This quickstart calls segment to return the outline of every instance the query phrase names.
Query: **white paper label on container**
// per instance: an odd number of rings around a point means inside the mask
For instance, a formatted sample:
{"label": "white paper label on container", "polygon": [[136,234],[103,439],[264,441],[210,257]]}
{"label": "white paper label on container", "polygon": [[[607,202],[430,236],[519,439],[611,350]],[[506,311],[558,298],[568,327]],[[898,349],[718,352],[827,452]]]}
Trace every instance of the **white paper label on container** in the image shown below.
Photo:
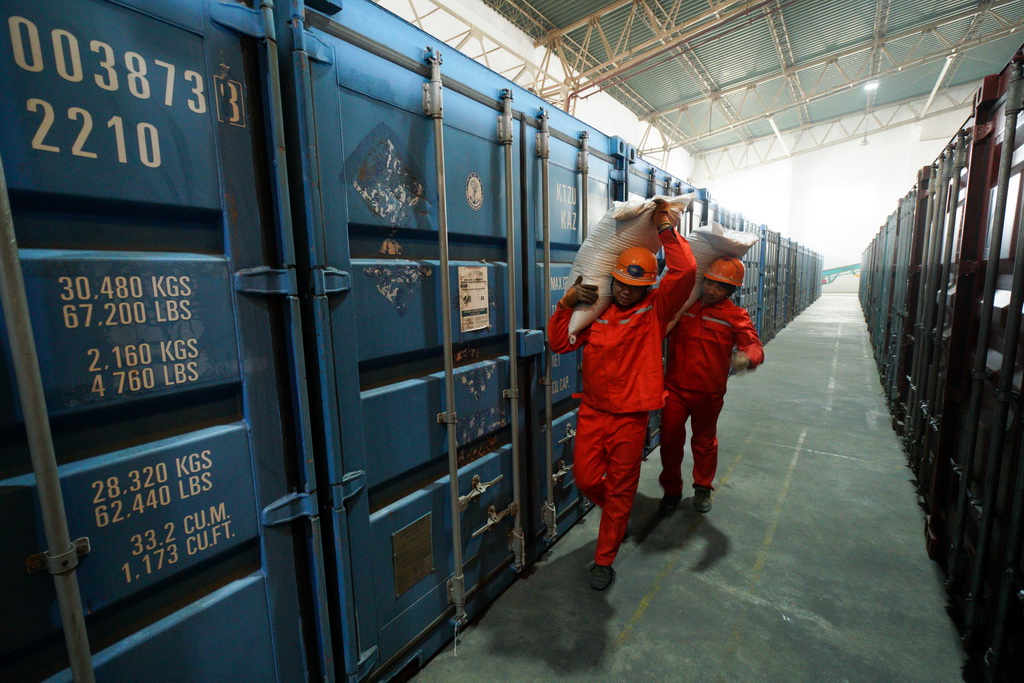
{"label": "white paper label on container", "polygon": [[458,270],[460,313],[460,328],[462,332],[480,330],[490,327],[488,297],[488,277],[487,268],[479,266],[467,267],[460,266]]}

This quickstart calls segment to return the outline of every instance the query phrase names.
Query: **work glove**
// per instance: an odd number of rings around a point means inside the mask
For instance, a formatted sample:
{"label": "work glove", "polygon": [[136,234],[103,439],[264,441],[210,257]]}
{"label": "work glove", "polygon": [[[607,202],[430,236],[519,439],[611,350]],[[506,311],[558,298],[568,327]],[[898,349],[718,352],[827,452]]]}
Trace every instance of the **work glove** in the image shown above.
{"label": "work glove", "polygon": [[655,227],[660,231],[664,228],[664,224],[668,224],[674,229],[679,225],[680,219],[680,213],[669,204],[663,200],[655,199],[655,208],[652,214],[652,221]]}
{"label": "work glove", "polygon": [[731,366],[732,370],[738,373],[750,369],[750,359],[743,351],[738,351],[732,355]]}
{"label": "work glove", "polygon": [[563,308],[570,309],[579,304],[592,304],[596,302],[598,298],[598,289],[596,285],[582,284],[582,276],[578,276],[574,284],[568,288],[559,303]]}

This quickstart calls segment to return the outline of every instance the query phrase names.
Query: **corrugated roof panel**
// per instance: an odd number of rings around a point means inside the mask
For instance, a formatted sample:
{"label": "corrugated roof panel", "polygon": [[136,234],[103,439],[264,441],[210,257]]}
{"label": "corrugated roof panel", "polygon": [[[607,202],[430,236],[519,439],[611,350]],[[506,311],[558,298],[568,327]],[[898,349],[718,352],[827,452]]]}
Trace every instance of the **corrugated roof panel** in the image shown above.
{"label": "corrugated roof panel", "polygon": [[[575,0],[569,3],[562,0],[531,0],[528,4],[555,26],[561,29],[587,16],[608,4],[605,0]],[[489,4],[495,4],[490,0],[484,0]],[[522,2],[514,4],[522,6]]]}
{"label": "corrugated roof panel", "polygon": [[1024,33],[1017,33],[995,40],[983,44],[960,53],[946,80],[951,85],[956,85],[980,79],[987,75],[998,72],[992,65],[1008,62],[1021,46],[1021,42],[1024,37]]}
{"label": "corrugated roof panel", "polygon": [[949,50],[948,45],[940,41],[938,37],[933,33],[929,32],[920,36],[920,40],[908,57],[912,60],[923,58],[936,53],[945,53]]}
{"label": "corrugated roof panel", "polygon": [[[631,35],[623,36],[624,28],[631,13],[631,6],[624,6],[599,18],[598,24],[600,31],[596,27],[586,26],[577,29],[569,34],[573,39],[581,43],[587,40],[587,34],[590,33],[588,47],[598,62],[607,62],[616,54],[621,53],[633,44]],[[634,31],[638,27],[643,31],[642,22],[635,22]]]}
{"label": "corrugated roof panel", "polygon": [[[780,12],[800,89],[811,98],[836,90],[834,94],[806,105],[812,123],[845,116],[862,116],[867,96],[861,87],[849,88],[848,79],[865,79],[871,64],[878,0],[845,0],[839,3],[816,0],[781,0],[777,3],[748,3],[717,4],[723,14],[738,8],[747,12],[712,30],[708,20],[678,30],[682,33],[698,32],[688,42],[669,49],[650,40],[669,18],[682,26],[687,20],[710,14],[710,0],[648,0],[644,3],[625,3],[604,14],[616,0],[484,0],[489,5],[542,38],[552,28],[569,26],[597,12],[607,44],[585,22],[564,39],[567,53],[587,47],[587,65],[608,62],[614,54],[632,48],[634,57],[603,68],[605,75],[622,66],[626,67],[600,85],[641,117],[687,105],[689,112],[678,118],[680,129],[689,135],[705,135],[716,126],[735,125],[736,119],[753,122],[699,143],[705,149],[749,136],[771,135],[766,131],[767,111],[793,105],[793,95],[782,73],[779,55],[765,9]],[[974,21],[972,15],[989,4],[972,0],[891,0],[880,6],[888,12],[880,31],[885,46],[878,56],[878,70],[885,72],[901,66],[900,72],[878,78],[881,86],[871,99],[875,106],[928,95],[949,50],[967,35],[984,36],[1005,31],[1013,22],[1024,27],[1024,0],[996,3]],[[1007,36],[970,48],[956,61],[945,79],[948,86],[972,82],[1000,70],[1019,45],[1018,36]],[[781,130],[801,125],[796,106],[775,117]],[[725,96],[726,112],[708,107],[715,90],[734,91]],[[700,63],[696,71],[670,50],[689,50]],[[912,66],[926,56],[932,61],[928,66]],[[830,63],[807,68],[802,66],[827,59]],[[676,130],[668,126],[665,135],[676,135]],[[939,35],[923,30],[934,26]],[[892,35],[908,33],[897,41]]]}
{"label": "corrugated roof panel", "polygon": [[942,69],[942,62],[933,62],[928,64],[903,70],[897,73],[892,74],[881,80],[874,96],[874,104],[879,105],[903,101],[914,98],[928,97]]}
{"label": "corrugated roof panel", "polygon": [[891,59],[895,61],[895,65],[898,66],[906,62],[911,58],[912,54],[921,55],[918,45],[922,37],[920,33],[915,35],[887,42],[885,48]]}
{"label": "corrugated roof panel", "polygon": [[991,9],[986,15],[983,25],[987,25],[987,22],[996,21],[991,15],[996,14],[1001,18],[1012,23],[1020,23],[1024,22],[1024,0],[1017,0],[1019,1]]}
{"label": "corrugated roof panel", "polygon": [[709,151],[723,146],[732,145],[742,141],[742,139],[735,131],[726,131],[695,144],[706,151]]}
{"label": "corrugated roof panel", "polygon": [[770,135],[774,135],[774,132],[771,127],[766,118],[750,124],[746,126],[748,133],[754,137],[760,137]]}
{"label": "corrugated roof panel", "polygon": [[965,18],[955,21],[943,24],[935,28],[937,32],[951,43],[957,43],[963,40],[966,36],[969,30],[975,22],[970,18]]}
{"label": "corrugated roof panel", "polygon": [[798,113],[796,109],[792,109],[787,111],[779,113],[773,116],[777,127],[784,133],[789,130],[797,128],[802,125]]}
{"label": "corrugated roof panel", "polygon": [[836,94],[815,102],[809,103],[807,107],[813,123],[824,121],[839,116],[847,115],[865,111],[867,99],[863,88],[856,88]]}
{"label": "corrugated roof panel", "polygon": [[798,71],[798,76],[804,91],[809,96],[815,96],[845,84],[848,80],[840,71],[837,64],[827,64],[820,67]]}
{"label": "corrugated roof panel", "polygon": [[692,105],[687,108],[687,115],[691,120],[695,135],[704,134],[710,131],[709,120],[709,113],[711,109],[710,102],[705,101]]}
{"label": "corrugated roof panel", "polygon": [[653,67],[637,76],[628,80],[628,85],[644,95],[655,111],[660,111],[679,103],[703,98],[704,93],[699,84],[692,79],[690,68],[682,64],[676,58]]}
{"label": "corrugated roof panel", "polygon": [[870,72],[872,54],[870,50],[865,50],[837,59],[837,69],[849,79],[866,78]]}
{"label": "corrugated roof panel", "polygon": [[736,27],[726,33],[705,41],[693,49],[718,87],[724,89],[779,70],[781,66],[766,22],[764,20]]}
{"label": "corrugated roof panel", "polygon": [[885,34],[890,35],[899,33],[928,25],[939,19],[977,8],[978,3],[967,0],[929,0],[925,2],[918,0],[901,0],[890,3],[887,20],[885,26]]}
{"label": "corrugated roof panel", "polygon": [[831,52],[863,42],[865,36],[871,36],[874,28],[875,0],[847,0],[842,3],[842,10],[838,12],[835,3],[819,2],[815,0],[806,0],[784,6],[783,14],[796,64],[812,61]]}

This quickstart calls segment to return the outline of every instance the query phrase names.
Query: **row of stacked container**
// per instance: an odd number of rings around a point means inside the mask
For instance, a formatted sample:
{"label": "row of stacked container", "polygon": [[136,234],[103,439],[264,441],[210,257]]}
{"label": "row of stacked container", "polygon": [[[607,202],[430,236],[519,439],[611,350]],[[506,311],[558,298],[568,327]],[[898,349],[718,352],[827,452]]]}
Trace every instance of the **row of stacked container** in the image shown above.
{"label": "row of stacked container", "polygon": [[742,215],[724,209],[713,202],[707,211],[710,219],[730,229],[757,233],[759,239],[741,259],[745,268],[744,284],[733,297],[733,301],[748,311],[763,343],[769,341],[795,317],[821,296],[823,256],[763,225],[745,219]]}
{"label": "row of stacked container", "polygon": [[[102,680],[362,680],[391,676],[432,656],[586,512],[571,473],[581,355],[551,356],[543,332],[586,233],[615,201],[699,192],[683,223],[685,233],[720,214],[708,195],[640,158],[632,144],[594,130],[365,0],[243,4],[210,0],[91,0],[87,3],[5,0],[0,59],[0,153],[27,303],[5,312],[0,385],[0,508],[2,518],[0,574],[9,618],[0,620],[0,680],[69,679],[92,667]],[[734,225],[765,237],[749,256],[744,301],[768,339],[819,293],[820,257],[760,226]],[[52,481],[36,480],[28,432],[51,437],[70,542],[55,542],[51,522],[62,519]],[[46,415],[16,381],[15,370],[38,371]],[[64,587],[71,568],[80,600],[55,591],[52,572]],[[38,362],[22,352],[29,340],[22,316],[31,323]]]}
{"label": "row of stacked container", "polygon": [[971,674],[1003,678],[1024,668],[1024,585],[1021,562],[1024,539],[1024,461],[1022,457],[1021,383],[1024,355],[1021,351],[1021,312],[1024,305],[1024,233],[1021,189],[1024,141],[1017,129],[1022,104],[1021,65],[1016,59],[1000,73],[986,78],[977,94],[972,115],[934,163],[919,172],[916,185],[901,201],[863,255],[860,297],[895,431],[902,437],[926,512],[925,542],[930,556],[943,566],[953,614],[963,636]]}

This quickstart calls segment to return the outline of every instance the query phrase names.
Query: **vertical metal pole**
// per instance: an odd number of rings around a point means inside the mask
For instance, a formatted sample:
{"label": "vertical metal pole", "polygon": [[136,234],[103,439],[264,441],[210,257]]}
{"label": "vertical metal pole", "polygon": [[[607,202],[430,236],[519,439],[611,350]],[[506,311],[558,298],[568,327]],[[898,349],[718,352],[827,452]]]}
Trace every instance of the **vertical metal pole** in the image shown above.
{"label": "vertical metal pole", "polygon": [[514,189],[513,176],[512,147],[513,140],[512,109],[513,93],[505,88],[502,92],[502,113],[498,119],[498,138],[504,149],[506,236],[507,266],[507,297],[510,388],[504,392],[505,397],[510,399],[512,464],[513,468],[513,493],[515,512],[510,544],[514,559],[513,570],[519,572],[524,565],[525,542],[522,528],[521,471],[519,436],[519,387],[517,335],[518,320],[517,307],[518,286],[513,193]]}
{"label": "vertical metal pole", "polygon": [[589,226],[589,131],[582,131],[580,138],[580,149],[578,157],[578,169],[581,174],[581,182],[582,186],[580,199],[581,205],[581,229],[583,242],[587,238]]}
{"label": "vertical metal pole", "polygon": [[[557,513],[554,501],[553,456],[552,432],[553,428],[552,387],[552,352],[549,343],[545,343],[545,373],[541,381],[545,388],[545,473],[547,484],[547,493],[543,508],[542,517],[547,528],[545,539],[552,543],[557,537]],[[551,254],[549,206],[549,137],[548,114],[542,109],[539,115],[540,130],[537,134],[537,154],[541,162],[542,177],[541,182],[544,267],[543,269],[544,283],[543,282],[545,316],[551,316]]]}
{"label": "vertical metal pole", "polygon": [[[60,482],[29,311],[3,165],[0,159],[0,292],[14,366],[47,543],[46,565],[53,577],[73,680],[88,683],[95,681],[77,576],[74,570],[78,563],[78,547],[71,542],[64,506]],[[17,618],[12,613],[7,618]]]}
{"label": "vertical metal pole", "polygon": [[443,140],[443,88],[440,74],[441,54],[428,47],[426,57],[431,69],[430,81],[424,84],[424,113],[434,121],[436,174],[438,195],[438,222],[441,281],[441,302],[446,401],[445,412],[438,415],[438,421],[447,425],[448,456],[454,573],[449,583],[450,599],[455,607],[454,623],[458,625],[466,622],[465,605],[465,584],[463,570],[463,557],[458,469],[457,419],[454,394],[454,367],[451,324],[451,299],[449,266],[444,147]]}
{"label": "vertical metal pole", "polygon": [[1024,106],[1024,70],[1019,62],[1011,65],[1011,77],[1008,85],[1005,104],[1005,118],[992,221],[988,237],[989,251],[985,259],[986,264],[976,351],[972,371],[972,382],[966,420],[959,445],[959,462],[960,484],[957,500],[949,574],[946,584],[949,589],[959,580],[966,559],[964,551],[966,520],[970,481],[973,470],[984,383],[988,376],[986,365],[989,340],[994,308],[993,304],[998,274],[1010,174],[1012,165],[1018,116]]}

